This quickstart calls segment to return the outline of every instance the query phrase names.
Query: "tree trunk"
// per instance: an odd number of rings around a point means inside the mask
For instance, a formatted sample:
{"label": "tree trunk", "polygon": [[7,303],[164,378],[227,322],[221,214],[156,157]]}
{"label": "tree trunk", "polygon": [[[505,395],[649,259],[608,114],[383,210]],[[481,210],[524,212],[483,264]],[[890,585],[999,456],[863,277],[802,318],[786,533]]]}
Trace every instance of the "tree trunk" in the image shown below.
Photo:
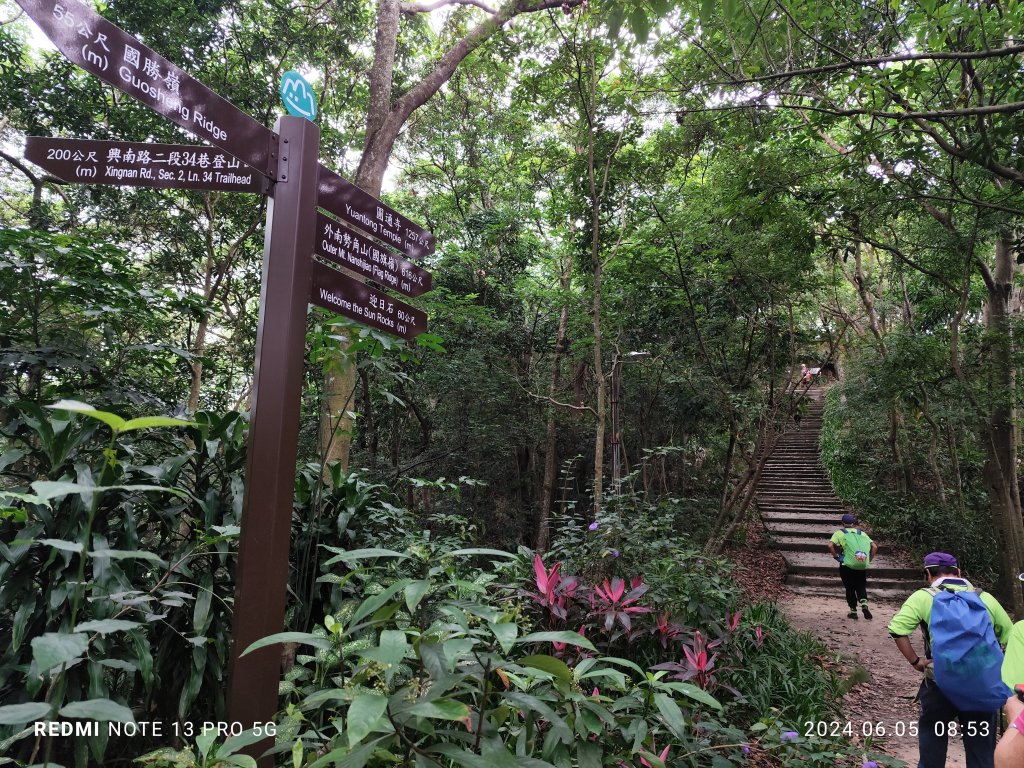
{"label": "tree trunk", "polygon": [[[550,542],[550,514],[554,502],[555,486],[557,478],[557,427],[555,406],[551,405],[546,426],[545,453],[545,461],[541,503],[538,511],[537,530],[535,546],[538,551],[545,552]],[[568,345],[566,336],[569,316],[569,304],[564,302],[560,313],[557,338],[552,367],[551,381],[549,387],[549,397],[552,401],[556,398],[561,370],[561,358]],[[571,259],[566,259],[560,277],[560,287],[564,294],[569,290],[572,264]]]}
{"label": "tree trunk", "polygon": [[1010,303],[1015,274],[1015,264],[1009,235],[1005,234],[997,239],[995,271],[986,278],[988,297],[986,317],[988,332],[991,411],[982,435],[986,458],[983,476],[990,503],[1000,554],[1000,592],[1003,597],[1011,601],[1011,610],[1019,615],[1024,611],[1024,602],[1017,576],[1024,568],[1024,519],[1022,515],[1019,484],[1016,470],[1019,441],[1016,401],[1016,372],[1014,360],[1014,343],[1010,318]]}

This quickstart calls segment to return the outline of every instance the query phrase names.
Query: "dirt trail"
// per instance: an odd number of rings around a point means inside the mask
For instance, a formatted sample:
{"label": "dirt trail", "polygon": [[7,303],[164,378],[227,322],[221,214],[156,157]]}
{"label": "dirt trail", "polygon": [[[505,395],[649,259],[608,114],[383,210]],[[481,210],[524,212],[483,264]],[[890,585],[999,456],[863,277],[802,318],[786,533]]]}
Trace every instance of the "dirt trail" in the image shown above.
{"label": "dirt trail", "polygon": [[[844,672],[854,674],[858,665],[867,670],[871,678],[854,687],[845,698],[846,719],[860,743],[865,743],[861,735],[885,728],[885,736],[873,739],[875,749],[905,762],[912,767],[917,765],[918,750],[916,737],[910,735],[911,726],[918,721],[918,706],[913,700],[922,677],[907,664],[886,631],[888,622],[899,606],[899,601],[872,601],[873,621],[846,619],[847,604],[840,596],[832,597],[798,594],[780,604],[794,627],[813,633],[834,651],[852,657]],[[947,768],[966,768],[962,741],[951,739],[946,764]],[[911,640],[920,653],[923,643],[918,632]]]}

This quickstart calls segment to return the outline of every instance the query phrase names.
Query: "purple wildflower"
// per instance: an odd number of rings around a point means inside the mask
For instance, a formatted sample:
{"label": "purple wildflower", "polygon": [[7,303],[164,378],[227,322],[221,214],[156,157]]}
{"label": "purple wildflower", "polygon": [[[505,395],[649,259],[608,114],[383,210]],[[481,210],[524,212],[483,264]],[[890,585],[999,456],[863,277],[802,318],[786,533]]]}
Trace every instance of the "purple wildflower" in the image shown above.
{"label": "purple wildflower", "polygon": [[620,552],[616,549],[612,549],[609,553],[613,556],[612,557],[616,558],[620,556]]}
{"label": "purple wildflower", "polygon": [[872,760],[868,760],[863,763],[863,768],[878,768],[878,763]]}
{"label": "purple wildflower", "polygon": [[599,526],[598,522],[594,521],[588,526],[588,530],[593,531],[597,530]]}
{"label": "purple wildflower", "polygon": [[799,734],[795,731],[787,731],[781,733],[780,740],[783,744],[784,743],[795,741],[799,738]]}
{"label": "purple wildflower", "polygon": [[744,755],[749,755],[751,751],[749,746],[748,744],[744,744],[741,746],[741,750]]}

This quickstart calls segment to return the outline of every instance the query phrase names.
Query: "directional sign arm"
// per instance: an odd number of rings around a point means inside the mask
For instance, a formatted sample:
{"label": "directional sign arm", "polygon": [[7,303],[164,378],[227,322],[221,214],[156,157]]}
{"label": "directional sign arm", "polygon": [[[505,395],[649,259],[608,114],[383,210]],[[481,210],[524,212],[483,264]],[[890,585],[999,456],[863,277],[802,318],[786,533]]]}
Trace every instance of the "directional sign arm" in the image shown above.
{"label": "directional sign arm", "polygon": [[25,157],[54,176],[68,182],[161,188],[266,193],[270,184],[265,177],[221,149],[205,146],[40,137],[29,136],[26,141]]}
{"label": "directional sign arm", "polygon": [[411,257],[416,258],[428,255],[434,251],[436,237],[368,193],[320,164],[318,206],[331,212],[343,220],[365,231],[384,243],[401,251]]}
{"label": "directional sign arm", "polygon": [[69,60],[141,102],[198,137],[222,148],[266,176],[276,178],[276,134],[142,43],[77,0],[15,0]]}

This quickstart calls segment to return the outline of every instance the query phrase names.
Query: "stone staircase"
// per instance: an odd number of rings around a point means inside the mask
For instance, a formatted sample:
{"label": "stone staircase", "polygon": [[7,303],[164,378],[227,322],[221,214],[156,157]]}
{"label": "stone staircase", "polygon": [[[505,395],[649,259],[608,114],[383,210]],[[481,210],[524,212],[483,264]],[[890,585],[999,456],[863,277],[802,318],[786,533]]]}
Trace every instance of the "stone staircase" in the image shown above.
{"label": "stone staircase", "polygon": [[[844,592],[839,578],[837,565],[828,552],[827,543],[834,532],[842,526],[841,517],[847,510],[835,494],[828,476],[818,461],[818,441],[824,406],[824,389],[812,386],[806,395],[806,411],[798,427],[793,428],[782,437],[765,466],[757,488],[757,505],[768,534],[769,545],[782,552],[787,566],[786,584],[795,592],[843,596]],[[878,541],[878,553],[872,562],[868,579],[869,597],[886,598],[902,598],[923,584],[920,569],[906,567],[894,557],[886,543]]]}

